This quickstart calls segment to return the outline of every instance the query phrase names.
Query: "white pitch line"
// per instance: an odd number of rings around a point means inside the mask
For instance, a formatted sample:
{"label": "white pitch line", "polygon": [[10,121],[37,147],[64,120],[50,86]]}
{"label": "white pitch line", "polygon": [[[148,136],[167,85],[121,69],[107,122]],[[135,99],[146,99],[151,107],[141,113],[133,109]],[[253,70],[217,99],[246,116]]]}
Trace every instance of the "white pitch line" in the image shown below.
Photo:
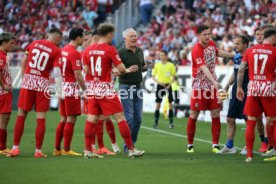
{"label": "white pitch line", "polygon": [[[141,126],[141,128],[151,131],[160,133],[168,135],[171,135],[176,137],[187,138],[187,136],[179,134],[173,133],[166,131],[152,128],[144,126]],[[194,138],[194,140],[201,142],[212,144],[212,142],[211,141],[203,140],[205,139]],[[261,155],[263,153],[261,153],[254,151],[253,152],[253,153]],[[235,146],[236,149],[241,150],[244,148],[236,147]],[[224,146],[224,144],[219,144],[220,146]]]}

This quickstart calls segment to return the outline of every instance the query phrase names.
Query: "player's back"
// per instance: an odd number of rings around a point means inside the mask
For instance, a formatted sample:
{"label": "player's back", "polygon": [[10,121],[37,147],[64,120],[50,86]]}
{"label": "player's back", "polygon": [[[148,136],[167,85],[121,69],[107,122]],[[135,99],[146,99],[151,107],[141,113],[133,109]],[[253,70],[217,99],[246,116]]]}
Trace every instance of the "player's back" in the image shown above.
{"label": "player's back", "polygon": [[62,48],[62,71],[63,81],[68,82],[76,82],[75,76],[74,74],[74,70],[82,70],[81,55],[76,49],[77,48],[73,46],[68,44]]}
{"label": "player's back", "polygon": [[50,72],[54,66],[60,67],[61,61],[61,50],[53,43],[49,41],[45,40],[38,40],[33,42],[27,47],[26,51],[28,54],[28,56],[24,73],[24,77],[22,83],[22,88],[38,91],[43,91],[48,85]]}
{"label": "player's back", "polygon": [[54,62],[61,62],[55,60],[60,59],[60,49],[53,43],[49,41],[45,40],[38,40],[33,42],[28,46],[26,50],[28,53],[28,57],[26,65],[25,73],[41,76],[45,78],[49,78],[49,73],[53,67]]}
{"label": "player's back", "polygon": [[89,69],[88,68],[89,72],[86,76],[86,80],[93,81],[98,82],[96,81],[103,82],[112,82],[112,78],[111,73],[113,63],[115,65],[121,64],[121,60],[115,48],[105,43],[97,43],[92,45],[86,49],[83,57],[83,61],[85,65],[88,65]]}
{"label": "player's back", "polygon": [[269,44],[258,44],[249,49],[247,56],[247,60],[249,67],[249,76],[250,80],[263,81],[274,81],[276,76],[275,70],[276,68],[276,48]]}
{"label": "player's back", "polygon": [[271,96],[271,95],[275,96],[275,91],[276,75],[275,70],[276,72],[276,48],[269,44],[258,44],[248,49],[243,59],[245,61],[248,63],[249,73],[249,78],[250,82],[249,83],[248,92],[250,96]]}

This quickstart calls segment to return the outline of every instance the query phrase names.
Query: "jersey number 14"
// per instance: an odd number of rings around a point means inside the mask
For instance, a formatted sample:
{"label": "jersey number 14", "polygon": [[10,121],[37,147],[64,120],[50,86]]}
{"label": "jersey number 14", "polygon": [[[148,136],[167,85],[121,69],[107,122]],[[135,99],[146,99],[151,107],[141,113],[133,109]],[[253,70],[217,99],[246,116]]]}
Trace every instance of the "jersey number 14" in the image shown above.
{"label": "jersey number 14", "polygon": [[102,60],[101,57],[97,57],[96,61],[95,62],[93,55],[91,58],[90,56],[91,68],[91,72],[92,76],[95,76],[95,72],[97,72],[97,76],[101,76],[102,69],[101,64]]}

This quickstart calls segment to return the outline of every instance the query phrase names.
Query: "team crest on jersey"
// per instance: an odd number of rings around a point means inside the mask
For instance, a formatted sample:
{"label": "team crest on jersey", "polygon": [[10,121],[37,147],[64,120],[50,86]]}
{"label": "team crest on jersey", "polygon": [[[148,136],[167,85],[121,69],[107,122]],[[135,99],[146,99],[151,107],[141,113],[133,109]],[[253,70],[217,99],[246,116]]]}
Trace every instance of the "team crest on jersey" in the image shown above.
{"label": "team crest on jersey", "polygon": [[0,60],[0,65],[3,65],[4,61],[2,60]]}
{"label": "team crest on jersey", "polygon": [[202,62],[201,58],[197,58],[196,61],[197,64],[201,64]]}

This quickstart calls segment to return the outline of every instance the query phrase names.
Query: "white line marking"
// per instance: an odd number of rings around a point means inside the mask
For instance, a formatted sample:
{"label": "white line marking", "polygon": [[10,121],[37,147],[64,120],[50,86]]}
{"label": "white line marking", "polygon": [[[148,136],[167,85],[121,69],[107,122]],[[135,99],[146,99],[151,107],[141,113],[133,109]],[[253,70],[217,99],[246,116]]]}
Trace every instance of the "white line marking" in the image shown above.
{"label": "white line marking", "polygon": [[[171,135],[177,137],[183,138],[187,138],[187,136],[179,134],[173,133],[166,131],[152,128],[144,126],[141,126],[141,128],[151,131],[152,131],[168,135]],[[203,140],[205,139],[194,138],[194,140],[201,142],[212,144],[212,142],[211,141]],[[263,154],[255,151],[254,151],[252,151],[256,154],[262,155],[260,154]],[[241,150],[244,148],[236,147],[235,146],[236,149]],[[224,144],[219,144],[220,146],[224,146]]]}

